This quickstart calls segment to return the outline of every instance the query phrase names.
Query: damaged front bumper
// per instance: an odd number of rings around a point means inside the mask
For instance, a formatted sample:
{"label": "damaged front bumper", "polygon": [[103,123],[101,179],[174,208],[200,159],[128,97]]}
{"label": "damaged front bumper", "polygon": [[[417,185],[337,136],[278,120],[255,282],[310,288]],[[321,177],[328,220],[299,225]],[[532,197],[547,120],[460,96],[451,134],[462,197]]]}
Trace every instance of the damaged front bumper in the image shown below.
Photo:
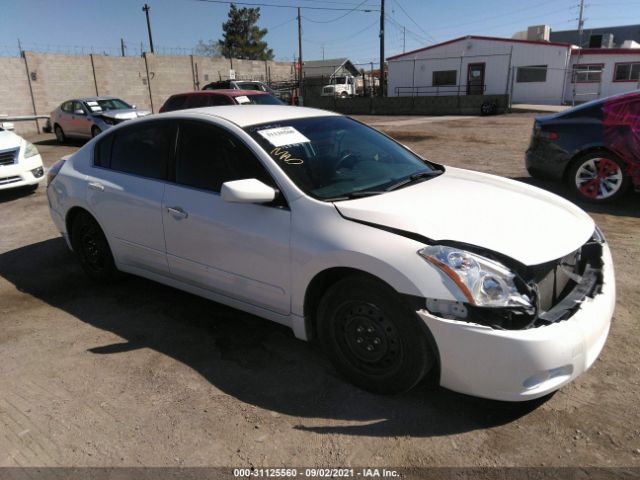
{"label": "damaged front bumper", "polygon": [[478,324],[441,318],[430,313],[426,308],[418,311],[418,315],[430,330],[436,342],[440,359],[440,384],[444,387],[458,392],[491,399],[510,401],[525,401],[540,397],[560,388],[588,369],[593,363],[602,349],[607,337],[615,304],[615,285],[613,265],[609,246],[605,242],[602,246],[602,284],[600,292],[592,297],[585,297],[569,317],[546,325],[520,330],[501,330]]}

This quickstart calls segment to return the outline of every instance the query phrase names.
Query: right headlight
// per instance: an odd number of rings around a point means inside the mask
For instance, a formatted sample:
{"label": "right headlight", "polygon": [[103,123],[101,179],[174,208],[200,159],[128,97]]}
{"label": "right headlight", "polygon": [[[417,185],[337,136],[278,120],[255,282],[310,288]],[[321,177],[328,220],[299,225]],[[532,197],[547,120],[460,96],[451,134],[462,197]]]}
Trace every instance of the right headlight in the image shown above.
{"label": "right headlight", "polygon": [[419,255],[445,273],[460,289],[470,304],[482,307],[532,307],[531,299],[527,295],[520,292],[514,282],[515,274],[501,263],[461,249],[439,245],[425,247],[418,251]]}

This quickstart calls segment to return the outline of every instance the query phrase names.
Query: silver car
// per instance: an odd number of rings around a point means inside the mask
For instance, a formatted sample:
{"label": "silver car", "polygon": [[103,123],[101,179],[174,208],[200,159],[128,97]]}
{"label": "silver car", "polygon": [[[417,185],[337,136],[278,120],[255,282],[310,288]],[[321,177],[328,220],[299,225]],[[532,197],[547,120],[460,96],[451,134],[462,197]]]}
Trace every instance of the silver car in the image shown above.
{"label": "silver car", "polygon": [[99,96],[68,100],[64,102],[50,114],[50,124],[58,142],[63,143],[69,138],[92,138],[114,125],[133,118],[149,115],[150,111],[136,109],[135,105],[130,105],[122,100],[114,97]]}

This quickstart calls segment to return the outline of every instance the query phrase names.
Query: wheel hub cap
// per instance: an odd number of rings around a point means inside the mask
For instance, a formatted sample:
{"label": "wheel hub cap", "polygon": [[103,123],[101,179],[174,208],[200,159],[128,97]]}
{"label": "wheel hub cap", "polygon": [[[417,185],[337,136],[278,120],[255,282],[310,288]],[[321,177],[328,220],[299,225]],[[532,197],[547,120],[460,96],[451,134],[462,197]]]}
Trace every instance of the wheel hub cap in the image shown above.
{"label": "wheel hub cap", "polygon": [[615,194],[621,188],[623,177],[620,167],[614,162],[606,158],[594,158],[584,163],[577,171],[575,181],[579,191],[588,198],[597,199],[605,199]]}

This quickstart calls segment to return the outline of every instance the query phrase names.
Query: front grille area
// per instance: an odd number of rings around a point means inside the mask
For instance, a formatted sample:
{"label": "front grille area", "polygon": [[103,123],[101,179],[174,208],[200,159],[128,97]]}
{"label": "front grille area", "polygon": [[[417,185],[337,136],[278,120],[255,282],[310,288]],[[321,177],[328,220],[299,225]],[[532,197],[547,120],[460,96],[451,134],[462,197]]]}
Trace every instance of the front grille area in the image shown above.
{"label": "front grille area", "polygon": [[18,149],[13,149],[11,150],[7,150],[0,152],[0,165],[11,165],[15,163],[17,159],[18,155]]}
{"label": "front grille area", "polygon": [[21,177],[19,176],[12,176],[8,177],[0,177],[0,186],[8,184],[17,182],[21,180]]}

